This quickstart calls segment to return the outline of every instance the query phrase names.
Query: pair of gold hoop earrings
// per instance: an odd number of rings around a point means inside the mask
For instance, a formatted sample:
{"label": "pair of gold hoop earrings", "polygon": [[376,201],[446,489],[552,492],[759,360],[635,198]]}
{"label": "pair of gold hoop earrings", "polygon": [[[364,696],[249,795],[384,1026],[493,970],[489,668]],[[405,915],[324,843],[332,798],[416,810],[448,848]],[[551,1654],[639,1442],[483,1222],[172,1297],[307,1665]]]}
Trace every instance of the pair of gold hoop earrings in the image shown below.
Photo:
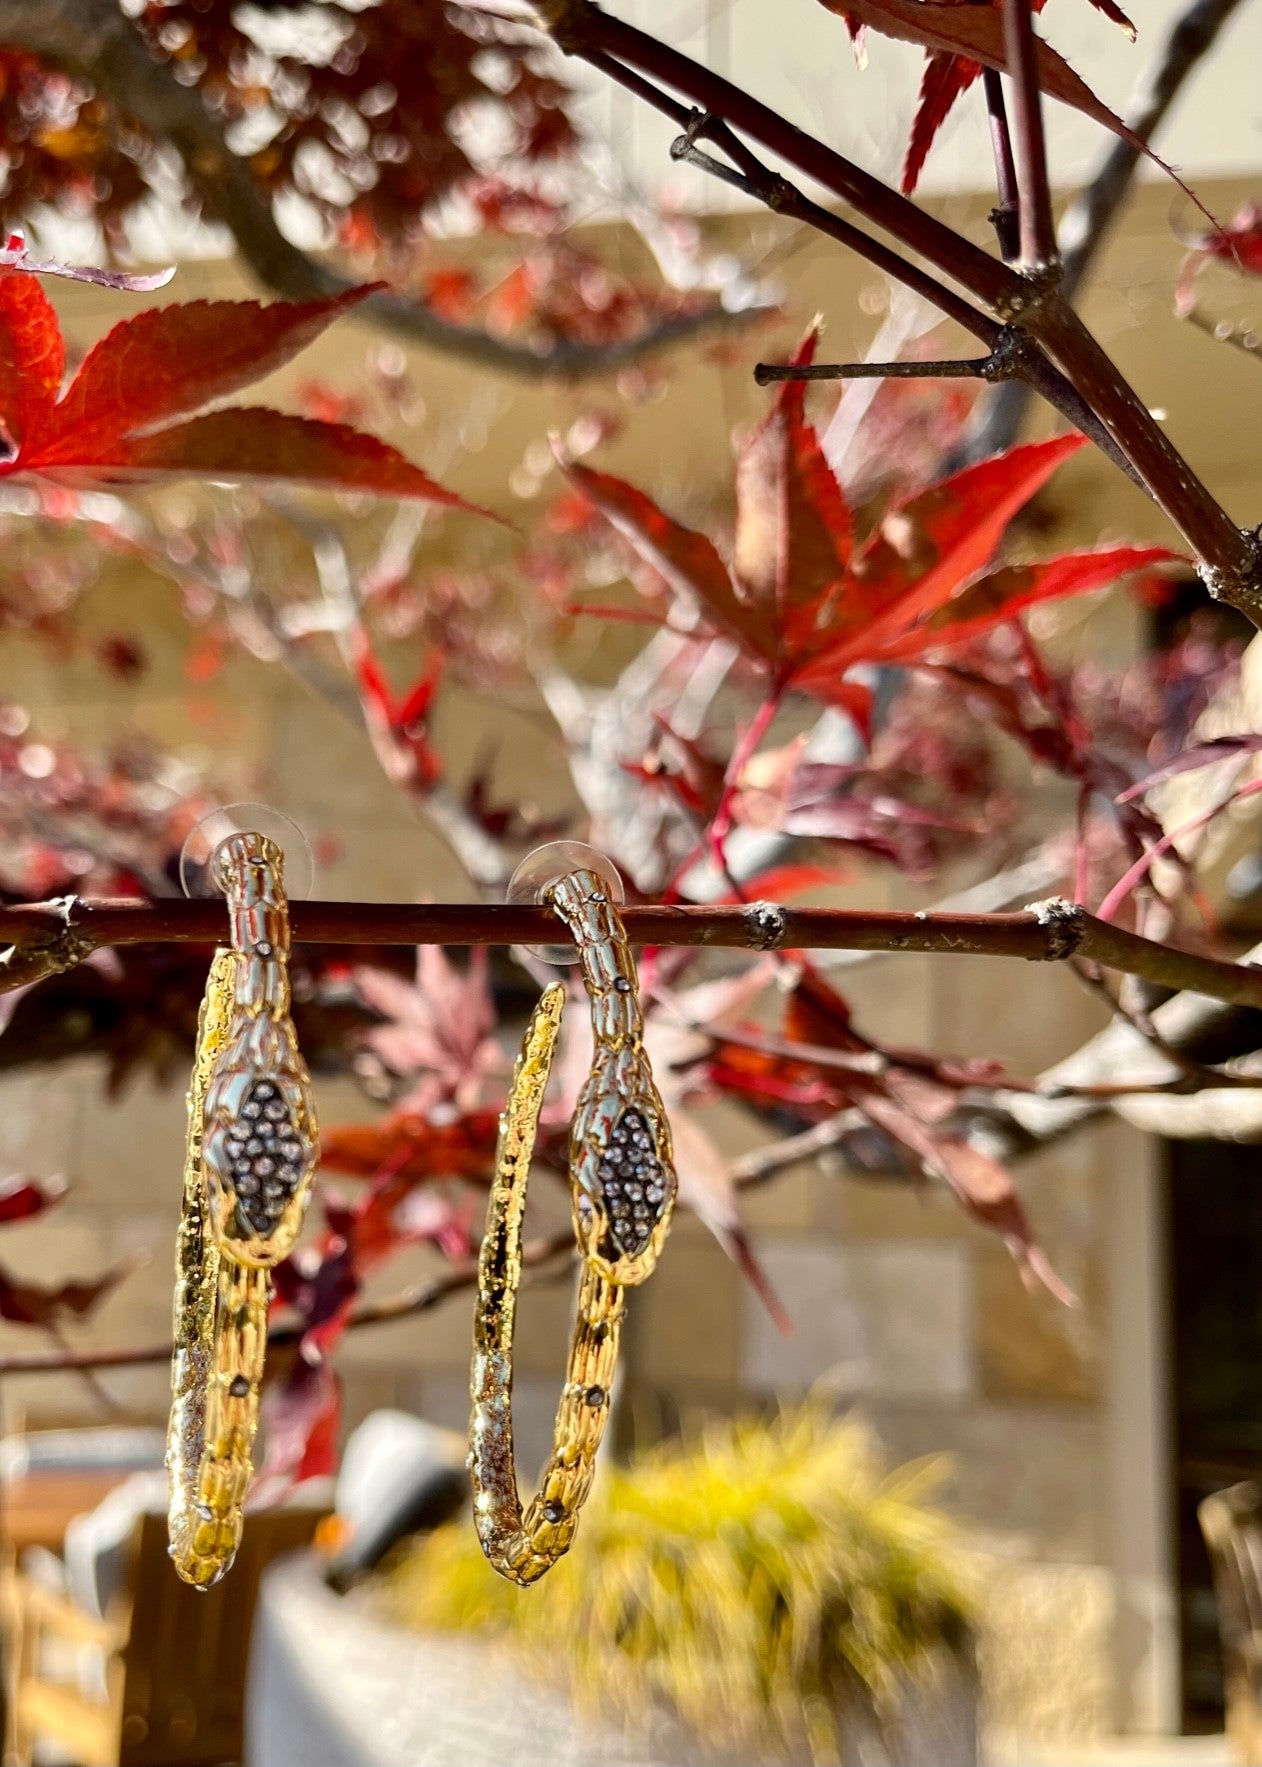
{"label": "pair of gold hoop earrings", "polygon": [[[289,925],[282,850],[258,833],[235,833],[215,848],[209,874],[227,901],[231,944],[215,953],[200,1014],[178,1243],[171,1415],[168,1436],[170,1553],[182,1579],[208,1590],[226,1573],[240,1542],[258,1415],[270,1300],[270,1271],[291,1249],[300,1231],[319,1152],[312,1090],[289,1014]],[[512,1358],[526,1190],[539,1116],[562,1020],[565,989],[547,986],[526,1031],[500,1128],[475,1307],[469,1464],[478,1537],[493,1569],[521,1586],[536,1582],[568,1549],[594,1478],[594,1462],[609,1416],[626,1292],[650,1276],[668,1233],[677,1188],[669,1124],[645,1051],[636,967],[607,878],[579,864],[546,884],[537,895],[555,910],[573,939],[589,1004],[594,1053],[570,1126],[568,1161],[574,1228],[582,1261],[576,1320],[551,1453],[535,1495],[523,1510],[518,1488],[512,1428]]]}

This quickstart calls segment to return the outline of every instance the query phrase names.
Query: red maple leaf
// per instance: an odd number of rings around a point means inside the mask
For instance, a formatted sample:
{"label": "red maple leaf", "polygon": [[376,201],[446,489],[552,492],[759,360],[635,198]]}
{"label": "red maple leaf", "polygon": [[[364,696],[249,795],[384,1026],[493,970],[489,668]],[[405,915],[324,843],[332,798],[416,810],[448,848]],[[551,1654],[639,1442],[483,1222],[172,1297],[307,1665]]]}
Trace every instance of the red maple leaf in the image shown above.
{"label": "red maple leaf", "polygon": [[[796,690],[843,708],[866,725],[870,691],[847,676],[858,664],[905,663],[986,632],[1036,602],[1068,596],[1178,557],[1165,549],[1125,547],[1069,554],[1042,564],[991,568],[994,554],[1009,523],[1085,439],[1079,433],[1014,448],[892,504],[864,541],[856,544],[848,503],[804,411],[804,383],[784,382],[765,420],[741,448],[736,463],[737,518],[730,558],[725,560],[711,539],[676,522],[645,494],[618,478],[563,460],[568,477],[666,583],[669,593],[735,644],[767,678],[769,698]],[[800,365],[812,360],[816,338],[811,333],[793,358]]]}
{"label": "red maple leaf", "polygon": [[261,407],[207,409],[286,363],[342,313],[372,292],[368,286],[312,303],[205,301],[148,309],[118,324],[90,350],[62,393],[66,351],[57,316],[36,277],[0,267],[0,424],[9,443],[8,457],[0,461],[0,477],[31,473],[68,483],[189,477],[285,479],[348,490],[470,507],[381,440],[340,423],[323,422]]}
{"label": "red maple leaf", "polygon": [[435,1122],[411,1109],[395,1112],[374,1123],[339,1125],[321,1132],[321,1158],[323,1168],[357,1177],[376,1178],[385,1172],[423,1179],[453,1176],[486,1182],[493,1165],[497,1131],[497,1112],[489,1107],[454,1117],[449,1121]]}
{"label": "red maple leaf", "polygon": [[[958,97],[976,81],[984,67],[1006,72],[1007,59],[1000,0],[855,0],[821,0],[828,10],[840,14],[857,46],[861,44],[866,28],[925,48],[928,56],[903,171],[902,188],[907,193],[913,192],[931,144]],[[1036,48],[1040,89],[1148,151],[1146,147],[1050,45],[1040,40]],[[1114,0],[1090,0],[1095,7],[1134,38],[1135,27]],[[1041,12],[1047,0],[1032,0],[1033,11]]]}
{"label": "red maple leaf", "polygon": [[[885,1136],[913,1173],[922,1173],[946,1185],[972,1217],[1001,1236],[1028,1284],[1040,1283],[1062,1300],[1072,1299],[1041,1251],[1008,1170],[954,1131],[950,1119],[959,1096],[957,1081],[986,1078],[985,1071],[937,1060],[918,1051],[885,1049],[862,1035],[852,1022],[847,1002],[808,964],[786,1000],[779,1045],[763,1050],[717,1032],[707,1072],[711,1083],[746,1100],[789,1105],[809,1121],[823,1121],[852,1106]],[[847,1067],[829,1059],[833,1055],[853,1060]]]}
{"label": "red maple leaf", "polygon": [[346,649],[358,686],[366,730],[386,775],[404,788],[424,792],[434,785],[442,773],[442,761],[429,740],[429,716],[443,675],[445,652],[436,647],[430,652],[413,684],[401,694],[394,693],[363,626],[357,622],[346,635]]}

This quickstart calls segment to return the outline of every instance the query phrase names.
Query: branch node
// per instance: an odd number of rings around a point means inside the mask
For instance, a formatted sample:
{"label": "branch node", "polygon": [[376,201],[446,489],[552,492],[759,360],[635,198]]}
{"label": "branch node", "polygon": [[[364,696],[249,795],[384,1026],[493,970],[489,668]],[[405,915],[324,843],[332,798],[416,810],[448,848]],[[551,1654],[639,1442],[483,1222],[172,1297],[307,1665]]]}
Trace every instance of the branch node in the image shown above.
{"label": "branch node", "polygon": [[1024,264],[1018,269],[1014,278],[1014,286],[995,303],[994,310],[1006,326],[1025,318],[1037,311],[1059,288],[1062,272],[1061,260],[1057,255],[1050,258]]}
{"label": "branch node", "polygon": [[1034,346],[1029,334],[1016,325],[1004,324],[990,354],[980,365],[980,377],[992,385],[1022,377],[1035,352]]}
{"label": "branch node", "polygon": [[74,925],[74,915],[81,902],[76,895],[51,899],[43,905],[61,921],[61,930],[0,948],[0,993],[34,985],[52,975],[62,973],[77,966],[95,951],[98,942],[88,933]]}
{"label": "branch node", "polygon": [[1238,608],[1257,624],[1262,617],[1262,528],[1241,530],[1248,550],[1245,561],[1235,568],[1198,560],[1197,570],[1202,582],[1212,598]]}
{"label": "branch node", "polygon": [[1064,961],[1075,955],[1083,940],[1086,928],[1085,912],[1081,905],[1073,903],[1064,898],[1054,897],[1027,905],[1027,910],[1046,931],[1047,939],[1041,960],[1050,961]]}
{"label": "branch node", "polygon": [[751,942],[755,948],[763,951],[777,949],[782,945],[787,933],[787,921],[784,909],[780,905],[764,900],[747,905],[744,917],[751,933]]}

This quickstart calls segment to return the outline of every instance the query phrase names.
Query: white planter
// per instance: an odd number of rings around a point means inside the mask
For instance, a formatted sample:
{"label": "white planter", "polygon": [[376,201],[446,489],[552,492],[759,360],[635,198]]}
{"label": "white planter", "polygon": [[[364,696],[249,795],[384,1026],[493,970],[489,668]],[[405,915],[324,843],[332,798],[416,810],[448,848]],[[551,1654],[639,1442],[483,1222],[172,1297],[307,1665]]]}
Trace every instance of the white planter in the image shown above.
{"label": "white planter", "polygon": [[[504,1649],[461,1634],[415,1634],[387,1623],[356,1597],[338,1597],[325,1588],[312,1561],[302,1557],[279,1564],[265,1579],[254,1624],[247,1715],[245,1767],[687,1767],[706,1758],[679,1731],[663,1729],[646,1742],[576,1717],[562,1692],[528,1678]],[[869,1717],[848,1709],[844,1721],[846,1767],[976,1767],[976,1694],[971,1674],[948,1659],[928,1687],[910,1692],[893,1734],[884,1738]]]}

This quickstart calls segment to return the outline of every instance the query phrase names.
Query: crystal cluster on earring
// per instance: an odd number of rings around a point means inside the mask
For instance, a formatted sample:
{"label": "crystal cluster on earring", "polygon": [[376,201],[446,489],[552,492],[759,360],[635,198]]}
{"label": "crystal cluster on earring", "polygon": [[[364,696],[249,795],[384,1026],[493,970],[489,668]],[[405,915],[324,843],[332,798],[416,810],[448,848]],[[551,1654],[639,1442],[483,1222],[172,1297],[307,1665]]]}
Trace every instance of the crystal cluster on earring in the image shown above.
{"label": "crystal cluster on earring", "polygon": [[260,1078],[252,1084],[223,1144],[240,1216],[250,1234],[266,1235],[272,1231],[300,1184],[307,1161],[307,1151],[297,1125],[294,1110],[274,1082]]}
{"label": "crystal cluster on earring", "polygon": [[647,1120],[634,1105],[624,1110],[615,1123],[597,1171],[612,1238],[621,1252],[631,1257],[646,1248],[653,1230],[667,1208],[669,1188]]}

